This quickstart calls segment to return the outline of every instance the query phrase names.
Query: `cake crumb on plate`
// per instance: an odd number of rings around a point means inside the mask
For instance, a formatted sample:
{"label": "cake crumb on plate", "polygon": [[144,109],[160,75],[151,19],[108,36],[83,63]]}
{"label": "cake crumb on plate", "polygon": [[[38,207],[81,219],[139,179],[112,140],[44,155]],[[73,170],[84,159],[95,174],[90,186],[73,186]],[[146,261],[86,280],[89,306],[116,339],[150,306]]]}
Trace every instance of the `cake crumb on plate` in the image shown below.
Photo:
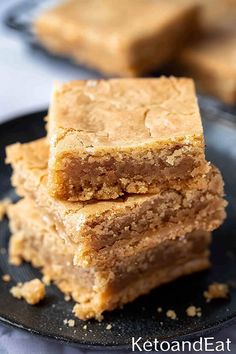
{"label": "cake crumb on plate", "polygon": [[169,310],[166,312],[166,316],[171,319],[173,320],[177,319],[177,316],[175,311],[173,310]]}
{"label": "cake crumb on plate", "polygon": [[208,290],[204,291],[204,293],[203,294],[206,299],[207,302],[209,302],[213,299],[217,299],[221,298],[223,299],[228,298],[229,294],[229,287],[227,284],[219,283],[215,282],[217,283],[210,284],[208,287]]}
{"label": "cake crumb on plate", "polygon": [[74,327],[75,325],[75,320],[73,319],[69,319],[67,322],[68,326],[70,327]]}
{"label": "cake crumb on plate", "polygon": [[10,293],[16,298],[21,299],[25,299],[28,304],[34,305],[40,302],[45,296],[45,285],[38,279],[33,279],[33,280],[23,283],[19,283],[15,286],[10,289]]}
{"label": "cake crumb on plate", "polygon": [[202,314],[201,309],[202,308],[198,307],[191,305],[193,306],[189,306],[186,310],[187,316],[192,317],[201,317]]}
{"label": "cake crumb on plate", "polygon": [[2,280],[5,282],[10,282],[11,280],[11,276],[9,274],[5,274],[2,276]]}

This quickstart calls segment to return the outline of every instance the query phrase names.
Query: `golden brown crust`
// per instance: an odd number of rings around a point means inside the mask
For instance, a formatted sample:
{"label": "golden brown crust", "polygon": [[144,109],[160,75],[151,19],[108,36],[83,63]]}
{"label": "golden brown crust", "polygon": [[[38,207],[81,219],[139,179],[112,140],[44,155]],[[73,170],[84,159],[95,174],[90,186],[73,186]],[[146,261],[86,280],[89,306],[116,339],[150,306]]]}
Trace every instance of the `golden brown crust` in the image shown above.
{"label": "golden brown crust", "polygon": [[74,201],[96,199],[115,199],[126,192],[131,193],[155,193],[161,188],[172,186],[177,188],[183,183],[191,183],[192,177],[201,175],[207,172],[207,166],[204,156],[204,143],[202,125],[192,79],[162,78],[156,79],[116,79],[95,81],[76,81],[56,86],[50,108],[48,120],[50,143],[49,170],[48,187],[51,195],[60,199]]}
{"label": "golden brown crust", "polygon": [[73,133],[77,134],[79,140],[73,142],[69,147],[72,152],[80,150],[91,153],[98,149],[115,148],[121,151],[123,147],[144,149],[146,144],[163,146],[166,142],[179,141],[185,140],[190,143],[189,139],[198,139],[203,140],[203,131],[193,81],[185,78],[161,77],[162,78],[134,79],[118,79],[102,80],[74,81],[63,84],[57,84],[55,87],[49,113],[49,134],[53,136],[54,144],[60,143],[68,135],[73,137]]}

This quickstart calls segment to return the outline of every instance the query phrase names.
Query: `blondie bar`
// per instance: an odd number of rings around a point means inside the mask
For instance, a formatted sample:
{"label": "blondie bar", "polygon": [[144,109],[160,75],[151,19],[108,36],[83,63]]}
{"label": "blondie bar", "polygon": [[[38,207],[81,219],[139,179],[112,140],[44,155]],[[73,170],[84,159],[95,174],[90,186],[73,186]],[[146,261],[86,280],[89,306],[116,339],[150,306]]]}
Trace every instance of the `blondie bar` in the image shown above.
{"label": "blondie bar", "polygon": [[170,0],[137,0],[133,1],[119,0],[105,0],[101,2],[97,0],[70,0],[42,13],[33,21],[34,32],[40,43],[51,52],[72,58],[75,61],[109,74],[115,74],[126,76],[132,76],[140,74],[158,67],[171,58],[189,40],[198,27],[199,9],[193,2]]}
{"label": "blondie bar", "polygon": [[164,240],[148,251],[140,250],[129,262],[129,267],[127,267],[127,261],[124,256],[124,263],[116,267],[108,265],[105,270],[94,270],[94,268],[83,269],[73,265],[73,256],[76,251],[75,246],[65,244],[52,227],[47,227],[34,203],[28,200],[22,200],[15,205],[10,206],[8,213],[10,217],[10,226],[13,233],[10,243],[10,259],[13,264],[19,265],[19,260],[29,261],[35,266],[41,268],[44,275],[58,286],[62,292],[73,297],[77,303],[74,308],[75,315],[82,319],[95,318],[100,319],[102,313],[106,310],[112,310],[119,307],[158,286],[173,280],[181,276],[205,269],[209,266],[209,253],[208,248],[210,241],[210,234],[202,231],[196,231],[191,234],[180,237],[175,240]]}
{"label": "blondie bar", "polygon": [[209,167],[205,160],[203,131],[193,83],[190,79],[162,78],[156,79],[117,79],[94,81],[76,81],[56,86],[54,92],[49,112],[48,127],[50,146],[48,181],[49,194],[59,199],[74,201],[83,201],[93,199],[114,199],[126,193],[155,193],[162,189],[174,188],[179,189],[192,183],[193,177],[200,178],[209,171]]}
{"label": "blondie bar", "polygon": [[221,225],[225,216],[224,210],[226,203],[223,198],[223,185],[220,173],[215,168],[210,166],[210,170],[207,175],[196,183],[194,188],[179,190],[170,189],[151,195],[134,195],[112,201],[84,202],[77,202],[59,201],[50,196],[47,191],[47,172],[48,148],[45,138],[34,142],[25,144],[16,144],[7,148],[7,161],[12,164],[14,170],[12,182],[20,195],[31,197],[44,213],[44,222],[52,225],[57,231],[60,236],[69,242],[77,245],[77,251],[73,262],[85,268],[89,266],[100,268],[119,264],[124,254],[129,260],[135,252],[152,247],[162,240],[175,239],[181,235],[198,230],[212,231]]}
{"label": "blondie bar", "polygon": [[198,89],[204,93],[217,98],[228,104],[232,104],[236,103],[236,58],[235,54],[236,42],[236,0],[230,0],[226,1],[218,0],[206,2],[205,20],[203,23],[203,37],[190,47],[184,49],[179,58],[179,74],[187,75],[195,79]]}

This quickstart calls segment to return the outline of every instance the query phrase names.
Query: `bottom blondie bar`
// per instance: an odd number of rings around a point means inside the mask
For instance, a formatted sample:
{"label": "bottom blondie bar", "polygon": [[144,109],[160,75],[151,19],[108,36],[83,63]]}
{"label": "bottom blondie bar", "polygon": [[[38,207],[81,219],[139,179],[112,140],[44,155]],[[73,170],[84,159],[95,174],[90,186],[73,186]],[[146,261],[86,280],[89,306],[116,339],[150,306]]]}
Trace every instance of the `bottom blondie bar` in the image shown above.
{"label": "bottom blondie bar", "polygon": [[71,296],[76,302],[74,309],[75,315],[84,320],[90,318],[101,319],[102,313],[106,310],[112,310],[119,307],[158,286],[171,281],[177,278],[209,267],[209,252],[208,248],[211,238],[210,233],[199,230],[173,240],[163,240],[147,251],[142,249],[131,260],[128,268],[124,258],[124,266],[120,265],[101,270],[96,270],[92,267],[85,269],[73,265],[73,257],[75,250],[73,244],[68,245],[60,238],[53,227],[49,227],[43,220],[39,210],[35,206],[33,201],[29,199],[24,199],[9,207],[10,228],[13,234],[10,243],[10,261],[18,266],[22,260],[29,261],[36,267],[40,267],[45,277],[54,282],[63,293]]}

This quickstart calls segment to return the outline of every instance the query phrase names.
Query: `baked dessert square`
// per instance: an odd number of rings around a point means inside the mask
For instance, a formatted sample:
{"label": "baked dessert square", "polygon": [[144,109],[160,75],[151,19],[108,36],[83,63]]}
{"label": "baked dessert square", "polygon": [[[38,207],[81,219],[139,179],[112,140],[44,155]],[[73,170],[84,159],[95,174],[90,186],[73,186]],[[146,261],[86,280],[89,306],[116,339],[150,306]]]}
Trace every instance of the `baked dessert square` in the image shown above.
{"label": "baked dessert square", "polygon": [[196,80],[197,87],[201,92],[219,99],[228,104],[234,104],[236,101],[236,69],[235,62],[236,34],[236,29],[231,30],[217,31],[213,33],[209,34],[203,39],[190,48],[185,50],[181,55],[179,67],[182,74],[188,75]]}
{"label": "baked dessert square", "polygon": [[48,146],[45,138],[40,140],[25,144],[15,144],[7,148],[7,161],[11,163],[14,171],[12,181],[19,195],[29,197],[35,201],[44,216],[44,223],[53,226],[60,237],[70,244],[76,245],[76,252],[74,256],[74,263],[84,268],[91,267],[98,269],[103,269],[110,266],[116,266],[123,262],[124,255],[128,261],[138,252],[155,246],[161,241],[169,239],[174,240],[182,235],[198,230],[212,231],[221,225],[225,217],[225,210],[226,203],[223,198],[223,184],[221,176],[218,170],[211,166],[206,176],[200,180],[195,180],[194,186],[180,190],[170,189],[151,195],[131,195],[111,201],[84,202],[72,202],[56,200],[47,193],[47,174]]}
{"label": "baked dessert square", "polygon": [[203,130],[193,82],[191,79],[162,77],[157,79],[117,79],[94,81],[77,81],[57,85],[54,90],[48,118],[48,129],[50,148],[48,178],[48,190],[53,197],[64,200],[75,201],[83,201],[93,199],[114,199],[127,193],[141,194],[155,193],[162,189],[174,188],[179,189],[192,183],[194,177],[199,179],[208,172],[209,167],[205,160]]}
{"label": "baked dessert square", "polygon": [[220,0],[212,0],[208,2],[205,1],[205,15],[203,23],[203,33],[201,38],[193,45],[183,50],[177,62],[180,75],[186,75],[194,79],[200,92],[215,97],[228,104],[232,104],[236,103],[236,60],[235,56],[236,40],[236,0],[230,0],[222,1]]}
{"label": "baked dessert square", "polygon": [[38,15],[32,23],[37,40],[50,52],[72,58],[76,62],[98,70],[107,74],[115,74],[121,76],[136,76],[158,67],[173,57],[176,53],[192,36],[198,28],[199,16],[199,8],[195,3],[184,0],[137,0],[133,1],[119,0],[105,0],[101,1],[95,0],[68,0]]}
{"label": "baked dessert square", "polygon": [[148,293],[151,289],[173,280],[181,276],[205,269],[209,267],[209,252],[210,234],[199,230],[187,235],[179,237],[175,240],[164,240],[148,250],[142,250],[130,259],[127,268],[127,259],[123,257],[123,263],[116,267],[110,266],[103,270],[96,270],[92,268],[83,269],[73,265],[73,257],[76,250],[75,246],[65,244],[52,227],[47,228],[39,210],[35,206],[34,202],[24,199],[9,208],[10,225],[13,235],[10,241],[10,262],[19,266],[21,260],[27,261],[40,268],[48,281],[53,281],[65,295],[70,295],[77,302],[74,308],[75,315],[81,319],[95,318],[101,319],[102,313],[107,310],[112,310],[132,301],[139,296]]}

